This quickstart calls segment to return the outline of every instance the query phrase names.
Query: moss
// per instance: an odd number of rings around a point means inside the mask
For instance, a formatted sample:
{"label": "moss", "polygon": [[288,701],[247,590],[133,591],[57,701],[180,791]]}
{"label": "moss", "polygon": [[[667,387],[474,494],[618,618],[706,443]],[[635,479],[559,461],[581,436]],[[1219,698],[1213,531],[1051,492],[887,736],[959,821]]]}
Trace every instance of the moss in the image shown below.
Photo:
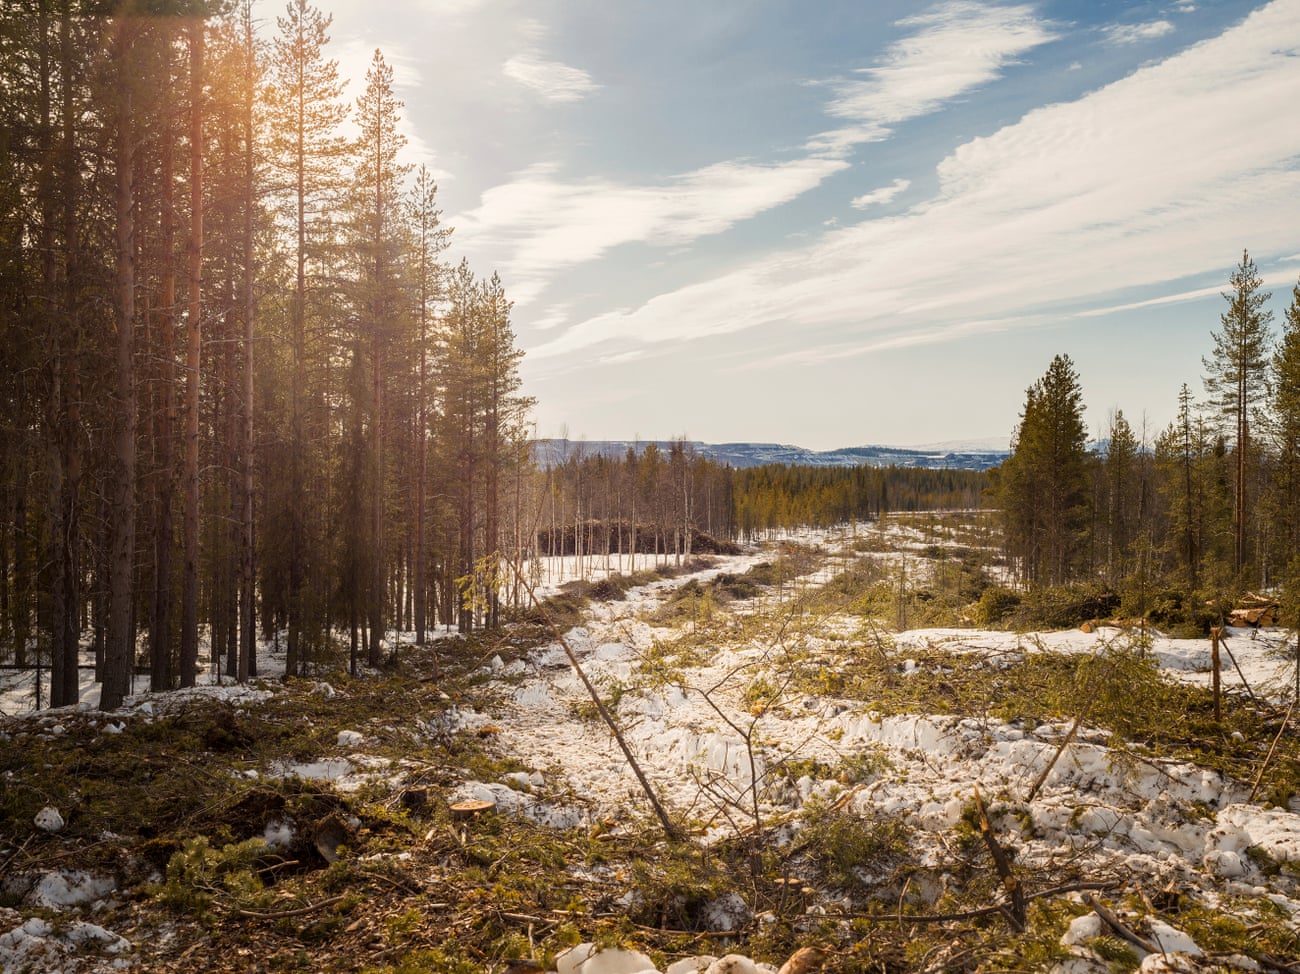
{"label": "moss", "polygon": [[406,954],[396,966],[371,967],[362,968],[363,974],[480,974],[482,966],[466,957],[462,949],[458,947],[455,938],[451,939],[441,947],[413,950]]}

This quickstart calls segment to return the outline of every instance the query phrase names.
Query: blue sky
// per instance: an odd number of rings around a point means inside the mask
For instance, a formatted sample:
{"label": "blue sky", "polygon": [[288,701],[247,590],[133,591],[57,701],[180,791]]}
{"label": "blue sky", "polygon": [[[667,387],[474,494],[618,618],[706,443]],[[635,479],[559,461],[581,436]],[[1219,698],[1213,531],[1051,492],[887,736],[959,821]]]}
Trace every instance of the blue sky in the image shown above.
{"label": "blue sky", "polygon": [[[323,0],[334,17],[332,50],[355,98],[375,46],[395,65],[412,160],[437,172],[445,218],[456,227],[450,256],[505,281],[540,435],[744,440],[780,441],[815,448],[1009,437],[1029,386],[1059,351],[1075,359],[1094,430],[1117,408],[1153,434],[1171,419],[1181,382],[1198,393],[1231,268],[1248,247],[1273,293],[1278,327],[1300,267],[1300,1],[937,3],[741,0]],[[268,35],[281,5],[263,2]]]}

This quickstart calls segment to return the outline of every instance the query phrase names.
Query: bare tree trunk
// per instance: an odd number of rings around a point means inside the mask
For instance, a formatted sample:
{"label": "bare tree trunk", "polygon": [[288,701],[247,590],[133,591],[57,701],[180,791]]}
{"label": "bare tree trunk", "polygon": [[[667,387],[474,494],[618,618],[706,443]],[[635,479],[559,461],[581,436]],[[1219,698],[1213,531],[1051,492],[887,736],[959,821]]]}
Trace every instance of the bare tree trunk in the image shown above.
{"label": "bare tree trunk", "polygon": [[117,180],[116,205],[116,322],[115,369],[117,408],[113,437],[115,466],[111,486],[108,629],[102,677],[101,709],[117,709],[130,689],[133,658],[132,632],[132,561],[135,547],[136,401],[134,357],[135,297],[135,248],[134,193],[135,141],[130,53],[133,27],[125,17],[117,23],[114,41],[118,88],[116,151]]}
{"label": "bare tree trunk", "polygon": [[373,419],[372,424],[374,447],[371,517],[372,572],[370,581],[369,616],[370,635],[368,661],[370,666],[378,666],[381,661],[381,644],[385,624],[384,605],[386,589],[384,547],[384,471],[383,448],[383,353],[379,333],[380,321],[377,317],[373,357],[372,394]]}
{"label": "bare tree trunk", "polygon": [[156,471],[157,513],[154,540],[154,601],[149,635],[150,651],[150,688],[154,691],[171,690],[172,678],[170,641],[171,633],[171,559],[173,540],[173,442],[175,427],[175,234],[173,128],[171,91],[170,36],[164,35],[163,129],[161,143],[161,232],[160,325],[162,340],[160,356],[162,372],[160,385],[163,401],[154,418],[154,438],[160,449]]}
{"label": "bare tree trunk", "polygon": [[204,23],[197,18],[190,26],[189,41],[191,83],[190,154],[191,211],[189,247],[186,378],[184,557],[180,667],[180,683],[182,687],[194,686],[197,676],[198,640],[198,581],[200,500],[198,463],[201,344],[202,243],[203,233],[202,140]]}

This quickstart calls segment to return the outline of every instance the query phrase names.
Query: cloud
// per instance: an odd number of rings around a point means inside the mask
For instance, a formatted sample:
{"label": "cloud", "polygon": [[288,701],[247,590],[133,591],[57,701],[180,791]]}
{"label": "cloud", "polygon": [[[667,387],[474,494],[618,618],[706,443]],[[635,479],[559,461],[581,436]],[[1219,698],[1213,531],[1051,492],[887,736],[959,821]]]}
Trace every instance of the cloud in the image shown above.
{"label": "cloud", "polygon": [[869,193],[854,198],[850,203],[855,209],[866,209],[874,205],[885,205],[891,202],[898,196],[909,188],[911,184],[910,180],[899,178],[893,181],[889,186],[879,188]]}
{"label": "cloud", "polygon": [[461,241],[472,240],[475,249],[494,255],[511,286],[511,295],[519,306],[539,296],[555,273],[601,257],[619,245],[638,242],[659,246],[681,245],[728,229],[735,224],[799,196],[848,164],[837,160],[812,159],[765,165],[743,162],[722,162],[674,177],[654,185],[633,185],[605,180],[565,181],[551,165],[534,165],[510,181],[483,192],[478,207],[451,220]]}
{"label": "cloud", "polygon": [[834,93],[826,112],[851,124],[819,134],[808,143],[809,150],[836,156],[846,153],[854,144],[886,140],[895,125],[936,111],[959,96],[994,81],[1023,53],[1058,38],[1052,24],[1039,20],[1029,5],[993,6],[954,0],[898,22],[899,27],[916,28],[906,37],[893,43],[874,66],[857,70],[853,78],[829,82]]}
{"label": "cloud", "polygon": [[1102,29],[1110,43],[1120,45],[1133,45],[1160,38],[1175,31],[1174,25],[1166,19],[1138,24],[1114,25]]}
{"label": "cloud", "polygon": [[1125,291],[1217,272],[1225,277],[1245,244],[1257,255],[1295,253],[1295,208],[1281,203],[1300,198],[1300,127],[1278,124],[1280,107],[1300,103],[1300,4],[1276,1],[1223,33],[1069,103],[1045,106],[987,137],[967,141],[940,163],[938,194],[899,213],[828,232],[818,242],[751,262],[725,275],[654,297],[637,308],[614,311],[581,322],[529,353],[534,358],[558,357],[601,343],[615,348],[692,340],[758,328],[780,329],[803,345],[841,341],[865,347],[906,341],[907,334],[938,335],[967,323],[1043,315],[1059,320]]}
{"label": "cloud", "polygon": [[586,71],[555,61],[546,59],[536,52],[529,52],[511,57],[502,66],[503,73],[512,80],[537,93],[543,100],[554,103],[569,103],[581,100],[601,88]]}
{"label": "cloud", "polygon": [[[1221,284],[1163,295],[1149,299],[1089,309],[1079,312],[1074,316],[1081,318],[1101,317],[1114,313],[1188,302],[1225,294],[1230,290],[1226,282]],[[1290,286],[1295,280],[1295,274],[1291,269],[1281,268],[1259,274],[1262,286],[1268,288],[1278,288]],[[1278,259],[1278,263],[1286,263],[1294,261],[1294,257]]]}

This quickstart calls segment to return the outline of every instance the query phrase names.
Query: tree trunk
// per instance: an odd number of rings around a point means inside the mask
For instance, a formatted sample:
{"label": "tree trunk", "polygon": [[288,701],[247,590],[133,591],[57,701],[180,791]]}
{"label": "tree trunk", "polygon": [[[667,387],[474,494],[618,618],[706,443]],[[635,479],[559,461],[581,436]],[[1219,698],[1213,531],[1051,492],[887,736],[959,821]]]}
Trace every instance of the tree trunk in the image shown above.
{"label": "tree trunk", "polygon": [[384,605],[386,589],[383,527],[384,523],[383,411],[383,358],[381,340],[378,333],[379,325],[377,320],[373,356],[372,393],[373,477],[371,507],[372,553],[369,606],[369,622],[370,634],[368,663],[377,667],[381,661],[381,643],[385,626]]}
{"label": "tree trunk", "polygon": [[240,572],[241,578],[240,648],[235,678],[243,684],[255,671],[255,596],[254,497],[255,493],[254,378],[255,321],[253,220],[256,203],[254,140],[254,104],[256,93],[255,53],[251,4],[246,0],[242,12],[246,72],[243,107],[244,165],[242,302],[244,311],[244,337],[242,416],[242,487]]}
{"label": "tree trunk", "polygon": [[[190,127],[190,181],[191,201],[188,282],[186,380],[184,555],[180,665],[180,683],[182,687],[194,687],[197,677],[198,643],[198,581],[200,500],[198,463],[201,344],[202,242],[203,238],[202,153],[202,123],[204,27],[201,19],[190,25],[189,42],[191,84]],[[211,652],[215,654],[219,649],[213,645]]]}
{"label": "tree trunk", "polygon": [[150,647],[150,688],[154,691],[170,690],[172,685],[171,620],[171,559],[173,540],[173,524],[175,401],[175,238],[173,125],[171,91],[170,36],[164,34],[163,132],[161,142],[161,245],[162,253],[160,287],[161,381],[162,404],[155,416],[154,437],[159,449],[156,476],[156,520],[154,540],[154,600],[149,637]]}
{"label": "tree trunk", "polygon": [[116,282],[115,313],[117,332],[115,347],[116,414],[113,435],[114,467],[111,486],[108,629],[102,678],[101,709],[116,709],[130,690],[134,647],[132,643],[132,561],[135,547],[136,401],[134,354],[135,301],[135,248],[134,191],[135,139],[130,58],[133,26],[125,17],[116,26],[114,57],[118,86],[116,150],[117,181],[116,200]]}

